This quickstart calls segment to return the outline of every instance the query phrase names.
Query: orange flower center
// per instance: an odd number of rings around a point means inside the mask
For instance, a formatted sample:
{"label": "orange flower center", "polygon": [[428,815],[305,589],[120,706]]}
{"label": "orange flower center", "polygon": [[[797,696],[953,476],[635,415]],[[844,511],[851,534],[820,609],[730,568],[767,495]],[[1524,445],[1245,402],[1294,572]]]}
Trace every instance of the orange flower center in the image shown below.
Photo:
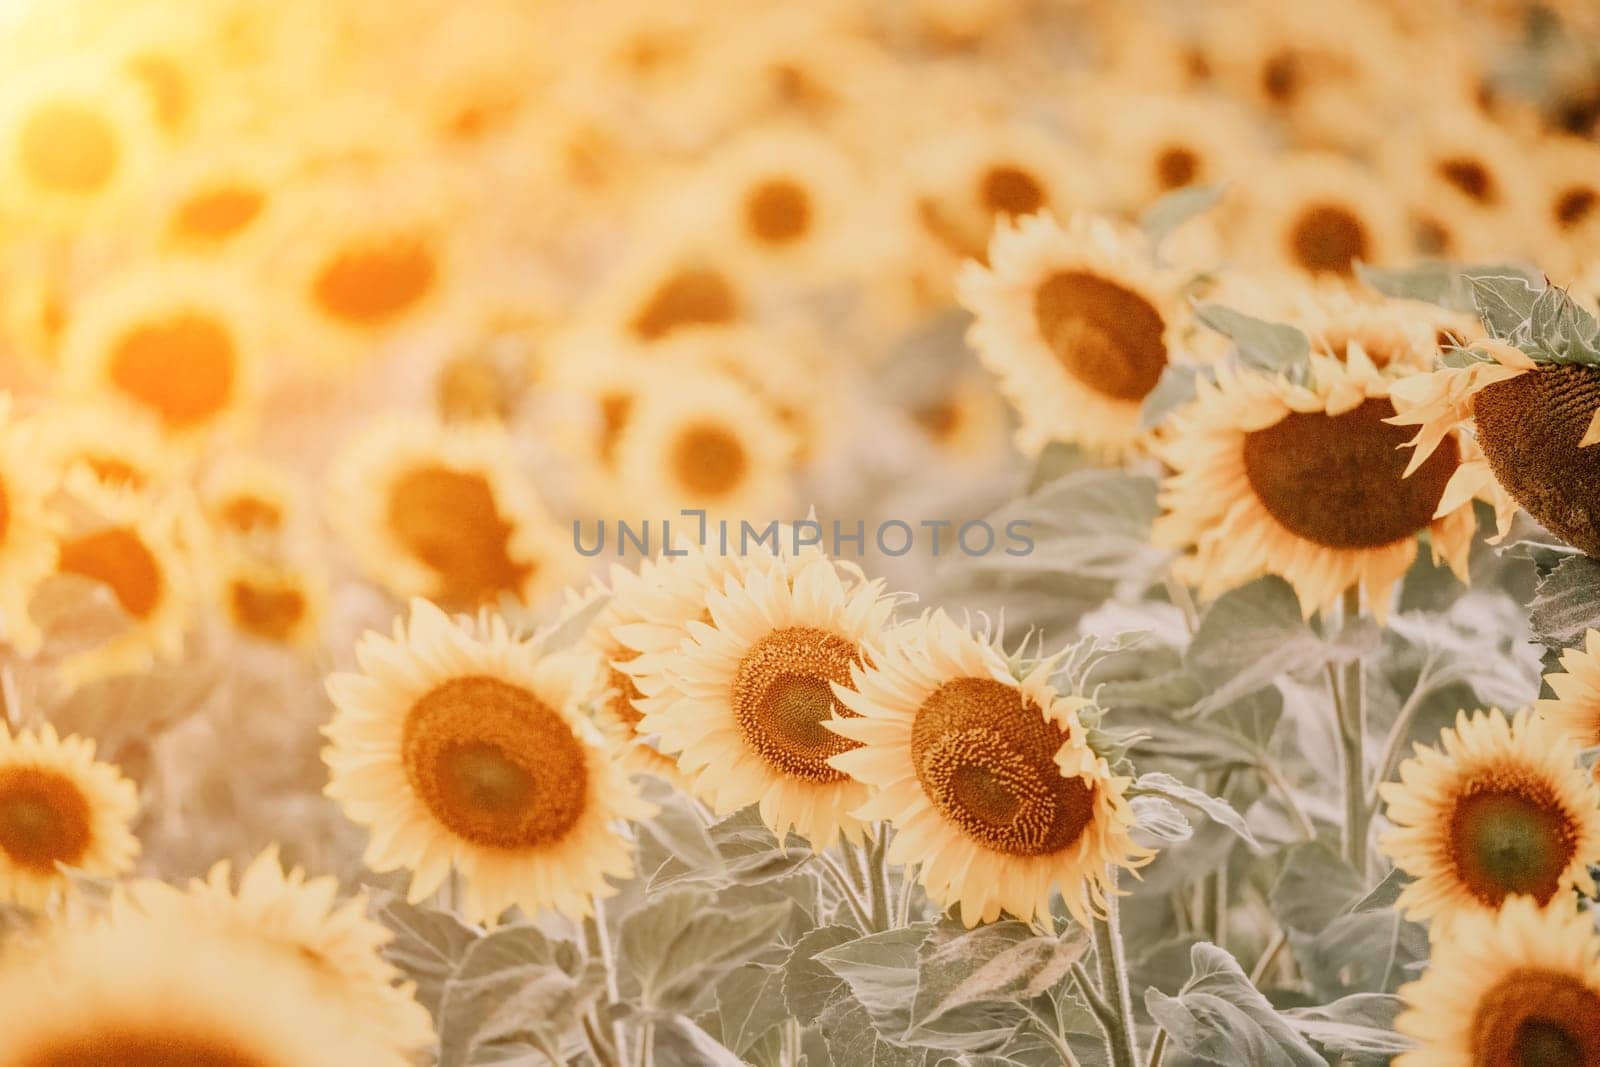
{"label": "orange flower center", "polygon": [[856,717],[836,700],[829,683],[850,686],[852,665],[861,662],[859,646],[847,638],[816,627],[794,626],[772,631],[750,648],[739,663],[732,687],[734,711],[745,744],[777,772],[814,783],[844,782],[848,776],[828,765],[828,758],[858,747],[857,743],[833,733],[823,724],[832,717]]}
{"label": "orange flower center", "polygon": [[510,558],[510,540],[515,528],[501,517],[493,488],[484,474],[426,465],[405,473],[390,492],[388,520],[395,535],[409,553],[439,574],[441,598],[451,604],[473,606],[492,601],[502,594],[518,595],[533,567]]}
{"label": "orange flower center", "polygon": [[431,246],[420,237],[399,236],[349,244],[327,260],[315,276],[312,294],[318,306],[329,316],[348,325],[364,328],[381,328],[389,325],[413,311],[435,287],[440,264]]}
{"label": "orange flower center", "polygon": [[400,744],[407,780],[424,804],[449,831],[476,845],[499,849],[532,849],[560,842],[576,824],[585,809],[589,756],[565,720],[531,691],[488,676],[466,676],[448,680],[419,699],[407,715]]}
{"label": "orange flower center", "polygon": [[1438,173],[1447,183],[1475,202],[1486,205],[1493,204],[1498,198],[1497,186],[1491,172],[1481,161],[1464,156],[1442,160],[1437,166]]}
{"label": "orange flower center", "polygon": [[229,584],[229,608],[234,624],[245,633],[272,642],[283,643],[288,641],[304,617],[307,605],[303,592],[290,580],[275,584],[263,584],[237,578]]}
{"label": "orange flower center", "polygon": [[807,234],[811,225],[812,208],[811,199],[805,187],[790,179],[774,178],[762,182],[750,193],[745,206],[745,217],[748,228],[760,240],[769,244],[782,245],[797,241]]}
{"label": "orange flower center", "polygon": [[1576,853],[1577,838],[1572,819],[1546,783],[1509,772],[1470,783],[1456,799],[1449,821],[1449,852],[1457,877],[1472,895],[1491,907],[1499,907],[1509,895],[1532,895],[1541,905],[1549,902],[1559,890],[1561,878]]}
{"label": "orange flower center", "polygon": [[1558,225],[1564,230],[1570,230],[1576,228],[1592,216],[1597,206],[1600,206],[1600,192],[1593,187],[1581,186],[1574,186],[1563,190],[1556,199],[1553,214]]}
{"label": "orange flower center", "polygon": [[68,100],[40,105],[21,126],[18,146],[21,166],[31,180],[41,187],[81,195],[93,193],[103,187],[112,179],[118,164],[120,147],[116,133],[104,117],[92,108]]}
{"label": "orange flower center", "polygon": [[113,1063],[118,1067],[268,1067],[264,1061],[222,1039],[176,1034],[167,1029],[142,1031],[128,1029],[106,1030],[101,1029],[85,1034],[75,1034],[30,1053],[18,1067],[104,1067]]}
{"label": "orange flower center", "polygon": [[260,189],[239,185],[201,190],[183,201],[178,207],[170,223],[170,232],[177,238],[206,243],[225,241],[243,230],[260,215],[266,203],[266,193]]}
{"label": "orange flower center", "polygon": [[181,429],[195,426],[217,416],[227,407],[235,386],[237,353],[233,335],[226,325],[201,311],[183,311],[162,320],[135,325],[121,336],[110,353],[108,375],[119,390],[156,414],[168,426]]}
{"label": "orange flower center", "polygon": [[1189,148],[1179,145],[1166,147],[1157,157],[1155,163],[1155,171],[1159,188],[1165,191],[1173,190],[1187,186],[1195,182],[1200,172],[1201,162],[1199,155]]}
{"label": "orange flower center", "polygon": [[685,428],[678,434],[671,452],[673,468],[678,483],[696,496],[717,497],[728,493],[738,487],[744,479],[749,463],[747,452],[739,438],[724,427],[713,423],[700,423]]}
{"label": "orange flower center", "polygon": [[645,301],[629,323],[631,331],[644,341],[660,340],[683,328],[729,324],[741,314],[738,293],[720,271],[705,267],[683,267],[664,279]]}
{"label": "orange flower center", "polygon": [[1033,175],[1018,166],[1006,164],[992,167],[985,172],[980,180],[980,202],[991,215],[1008,218],[1034,214],[1046,205],[1047,197],[1043,184]]}
{"label": "orange flower center", "polygon": [[1473,1064],[1527,1067],[1595,1067],[1600,1061],[1600,995],[1571,974],[1525,967],[1508,974],[1479,999],[1474,1011],[1470,1041]]}
{"label": "orange flower center", "polygon": [[61,573],[78,575],[101,583],[110,588],[124,611],[135,619],[147,619],[159,606],[162,589],[162,573],[156,558],[136,532],[126,527],[114,527],[62,542],[59,551],[58,569]]}
{"label": "orange flower center", "polygon": [[0,849],[10,862],[40,874],[56,875],[56,864],[77,865],[91,844],[91,814],[89,805],[76,783],[56,772],[33,766],[12,766],[0,770]]}
{"label": "orange flower center", "polygon": [[1146,298],[1110,280],[1082,271],[1067,271],[1050,276],[1036,291],[1034,303],[1035,319],[1040,335],[1064,368],[1075,380],[1107,397],[1137,402],[1154,388],[1167,364],[1167,352],[1163,338],[1164,322],[1160,313]]}
{"label": "orange flower center", "polygon": [[1370,240],[1365,226],[1357,215],[1347,208],[1337,204],[1325,203],[1310,206],[1301,212],[1290,228],[1289,243],[1294,259],[1303,270],[1313,274],[1328,273],[1351,276],[1356,261],[1368,259],[1370,252]]}

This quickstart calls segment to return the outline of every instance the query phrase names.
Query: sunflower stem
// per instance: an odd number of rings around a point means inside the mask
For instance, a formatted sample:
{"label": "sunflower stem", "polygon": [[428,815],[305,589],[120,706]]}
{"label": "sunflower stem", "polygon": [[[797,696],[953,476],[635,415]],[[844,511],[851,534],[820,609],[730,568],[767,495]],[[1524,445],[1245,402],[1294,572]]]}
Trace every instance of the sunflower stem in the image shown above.
{"label": "sunflower stem", "polygon": [[1096,951],[1100,972],[1101,992],[1110,1009],[1111,1016],[1106,1022],[1107,1047],[1112,1067],[1136,1067],[1134,1016],[1126,962],[1120,927],[1120,909],[1115,868],[1108,868],[1105,898],[1105,915],[1093,923]]}
{"label": "sunflower stem", "polygon": [[[816,858],[828,881],[832,884],[850,913],[857,926],[865,933],[872,932],[869,910],[862,900],[859,893],[851,878],[833,857],[825,853],[817,853]],[[844,845],[846,852],[850,849],[850,845]]]}
{"label": "sunflower stem", "polygon": [[[1368,874],[1367,845],[1370,814],[1368,807],[1365,762],[1365,738],[1367,730],[1363,665],[1360,657],[1355,657],[1343,667],[1342,683],[1336,682],[1331,666],[1329,672],[1342,751],[1345,800],[1344,852],[1346,860],[1364,882]],[[1361,602],[1359,586],[1353,586],[1344,593],[1342,619],[1344,628],[1352,627],[1360,616]]]}
{"label": "sunflower stem", "polygon": [[1162,1027],[1156,1033],[1146,1059],[1146,1067],[1160,1067],[1164,1056],[1168,1040],[1168,1032]]}
{"label": "sunflower stem", "polygon": [[885,931],[891,928],[893,921],[893,898],[891,893],[886,856],[889,838],[889,826],[883,822],[869,835],[865,857],[865,873],[868,884],[871,917],[875,930]]}
{"label": "sunflower stem", "polygon": [[[585,945],[591,957],[598,956],[603,964],[605,974],[607,1002],[613,1005],[621,1003],[620,989],[615,959],[609,936],[603,899],[597,896],[593,898],[592,914],[583,919]],[[620,1019],[612,1022],[612,1040],[618,1063],[628,1063],[628,1052],[625,1033]]]}

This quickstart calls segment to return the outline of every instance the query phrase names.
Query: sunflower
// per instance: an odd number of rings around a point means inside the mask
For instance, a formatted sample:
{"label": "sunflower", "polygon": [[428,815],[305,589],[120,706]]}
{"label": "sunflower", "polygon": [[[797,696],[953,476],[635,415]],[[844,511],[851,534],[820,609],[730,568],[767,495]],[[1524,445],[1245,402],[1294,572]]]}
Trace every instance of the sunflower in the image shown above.
{"label": "sunflower", "polygon": [[652,815],[589,724],[580,706],[600,693],[597,663],[581,653],[539,655],[535,646],[512,638],[499,618],[471,632],[425,601],[415,600],[407,622],[397,622],[393,639],[369,632],[356,648],[361,674],[335,674],[327,682],[337,713],[325,732],[331,743],[323,755],[331,771],[327,793],[372,834],[365,861],[375,870],[410,869],[413,902],[433,892],[454,868],[467,882],[463,912],[470,920],[492,920],[513,904],[531,912],[551,906],[574,918],[590,914],[592,898],[616,892],[605,877],[628,878],[633,874],[631,849],[616,822]]}
{"label": "sunflower", "polygon": [[586,318],[627,343],[647,345],[689,331],[721,328],[747,319],[750,299],[743,271],[712,243],[679,242],[647,243],[623,262],[596,295]]}
{"label": "sunflower", "polygon": [[1101,453],[1125,453],[1140,439],[1139,410],[1181,345],[1187,321],[1177,279],[1154,264],[1147,246],[1131,231],[1120,231],[1105,219],[1078,214],[1064,228],[1046,213],[996,229],[988,267],[969,263],[959,278],[960,302],[976,316],[968,338],[1022,419],[1016,433],[1019,448],[1032,455],[1053,440],[1080,444]]}
{"label": "sunflower", "polygon": [[833,689],[851,685],[853,671],[882,657],[882,633],[895,604],[878,583],[856,582],[826,558],[815,558],[788,577],[758,563],[744,563],[706,598],[710,624],[690,626],[690,637],[667,666],[673,688],[672,696],[641,699],[642,732],[659,735],[662,750],[675,754],[695,793],[707,799],[719,814],[757,803],[763,820],[781,839],[792,827],[820,850],[840,837],[859,837],[862,825],[848,814],[868,799],[868,788],[829,764],[830,758],[856,746],[823,725],[829,718],[848,714]]}
{"label": "sunflower", "polygon": [[976,462],[995,458],[1009,452],[1007,440],[1008,430],[1004,404],[998,399],[990,383],[968,375],[961,375],[914,399],[904,411],[916,429],[949,460]]}
{"label": "sunflower", "polygon": [[1590,256],[1600,232],[1600,145],[1574,139],[1560,139],[1541,146],[1537,205],[1552,236],[1549,245],[1541,254],[1539,262],[1548,263],[1551,270],[1574,270],[1585,257]]}
{"label": "sunflower", "polygon": [[625,518],[651,518],[674,515],[682,508],[701,508],[716,516],[761,518],[776,513],[790,499],[797,441],[776,410],[761,397],[729,375],[700,369],[637,397],[615,442],[618,493],[632,510]]}
{"label": "sunflower", "polygon": [[59,737],[52,726],[44,723],[36,732],[0,733],[0,900],[41,910],[72,887],[60,864],[96,877],[118,877],[131,867],[140,848],[129,828],[138,807],[137,789],[115,766],[94,760],[94,742],[79,736]]}
{"label": "sunflower", "polygon": [[38,463],[28,433],[12,420],[10,394],[0,392],[0,623],[6,641],[27,655],[36,650],[41,637],[27,616],[26,606],[37,584],[48,576],[55,564],[54,532],[46,501],[55,487],[47,466]]}
{"label": "sunflower", "polygon": [[826,138],[795,128],[769,127],[747,134],[719,151],[691,178],[682,210],[685,225],[730,248],[741,263],[795,281],[838,282],[862,261],[857,251],[868,231],[856,223],[852,209],[863,181],[850,160]]}
{"label": "sunflower", "polygon": [[36,414],[27,424],[35,454],[55,476],[65,481],[78,475],[80,471],[108,489],[142,492],[172,488],[185,477],[187,464],[161,430],[161,425],[154,417],[139,411],[131,412],[98,404],[52,406]]}
{"label": "sunflower", "polygon": [[182,890],[154,879],[130,882],[114,899],[113,906],[180,927],[200,925],[244,942],[254,939],[304,967],[312,984],[370,1024],[375,1035],[402,1049],[422,1049],[435,1039],[429,1012],[414,1000],[412,984],[399,984],[400,972],[381,955],[393,936],[392,931],[368,917],[364,893],[339,903],[339,883],[332,877],[308,878],[301,868],[283,869],[276,844],[263,851],[246,866],[235,882],[232,866],[226,859],[215,864],[203,879],[192,879]]}
{"label": "sunflower", "polygon": [[116,208],[141,179],[155,152],[156,133],[148,109],[135,86],[118,79],[94,64],[54,68],[9,70],[4,105],[0,110],[0,200],[12,222],[76,229]]}
{"label": "sunflower", "polygon": [[1355,263],[1386,265],[1404,255],[1410,242],[1404,212],[1387,188],[1362,167],[1339,157],[1308,153],[1290,156],[1241,180],[1237,196],[1227,207],[1239,220],[1233,246],[1237,258],[1265,270],[1279,269],[1313,277],[1353,278]]}
{"label": "sunflower", "polygon": [[275,248],[282,244],[287,297],[305,333],[306,354],[315,368],[337,368],[368,354],[400,330],[413,326],[450,304],[461,267],[453,223],[458,222],[455,197],[448,184],[420,171],[405,188],[390,180],[329,182],[305,191],[284,206],[273,234],[263,239]]}
{"label": "sunflower", "polygon": [[1429,305],[1398,300],[1360,298],[1344,285],[1327,281],[1302,289],[1285,318],[1308,335],[1313,351],[1344,361],[1357,347],[1377,369],[1396,375],[1433,370],[1440,350],[1439,330],[1447,324],[1455,325],[1454,318]]}
{"label": "sunflower", "polygon": [[1129,211],[1140,211],[1164,195],[1185,187],[1222,184],[1248,174],[1264,155],[1258,134],[1235,107],[1223,100],[1189,96],[1140,94],[1120,98],[1110,108],[1097,99],[1088,121],[1094,122],[1096,139],[1108,159],[1114,179],[1108,179],[1107,186],[1114,190],[1118,206]]}
{"label": "sunflower", "polygon": [[560,585],[569,554],[558,529],[519,472],[509,437],[492,427],[442,428],[428,423],[392,419],[375,424],[351,441],[337,458],[329,476],[328,516],[371,578],[401,596],[423,595],[453,607],[474,608],[508,597],[527,604]]}
{"label": "sunflower", "polygon": [[1559,656],[1562,670],[1546,674],[1543,681],[1555,694],[1555,698],[1536,700],[1534,708],[1559,734],[1563,735],[1581,750],[1600,747],[1600,631],[1591,629],[1586,632],[1583,647],[1567,649]]}
{"label": "sunflower", "polygon": [[1373,615],[1385,618],[1393,589],[1416,558],[1418,536],[1428,532],[1434,560],[1447,563],[1464,581],[1475,523],[1472,505],[1474,485],[1456,482],[1458,467],[1473,453],[1469,438],[1448,435],[1435,455],[1405,478],[1404,430],[1387,422],[1396,414],[1389,383],[1363,354],[1351,348],[1343,363],[1326,356],[1312,356],[1312,382],[1305,385],[1233,368],[1222,369],[1215,383],[1201,382],[1197,402],[1177,415],[1157,451],[1173,472],[1163,482],[1153,537],[1158,544],[1191,551],[1176,567],[1207,599],[1264,574],[1277,574],[1294,586],[1306,615],[1335,604],[1346,590],[1359,586]]}
{"label": "sunflower", "polygon": [[962,921],[969,927],[1007,913],[1025,921],[1048,912],[1052,890],[1058,890],[1072,915],[1086,925],[1104,903],[1110,867],[1138,867],[1151,855],[1130,840],[1135,817],[1123,795],[1131,779],[1113,775],[1104,759],[1089,747],[1079,713],[1093,706],[1087,699],[1060,695],[1047,680],[1054,666],[1048,659],[1018,676],[998,648],[935,612],[890,633],[883,653],[870,667],[854,666],[851,686],[834,685],[834,695],[850,715],[831,719],[828,728],[859,746],[831,757],[827,763],[872,789],[868,801],[853,813],[858,820],[888,820],[897,828],[887,855],[891,863],[914,865],[929,896],[944,907],[959,906]]}
{"label": "sunflower", "polygon": [[1592,446],[1600,440],[1600,369],[1580,364],[1539,364],[1509,345],[1479,341],[1472,346],[1493,359],[1412,378],[1396,386],[1397,425],[1414,426],[1412,469],[1428,460],[1440,443],[1470,424],[1482,454],[1474,463],[1463,466],[1462,483],[1496,502],[1500,537],[1506,533],[1517,504],[1558,537],[1589,555],[1600,556],[1600,451]]}
{"label": "sunflower", "polygon": [[1600,940],[1590,916],[1567,908],[1540,909],[1526,897],[1512,898],[1496,913],[1464,915],[1448,940],[1435,944],[1429,968],[1422,978],[1399,989],[1407,1009],[1396,1019],[1396,1029],[1421,1043],[1418,1049],[1401,1054],[1393,1061],[1396,1067],[1474,1067],[1478,1065],[1588,1065],[1600,1063]]}
{"label": "sunflower", "polygon": [[1401,765],[1398,780],[1379,787],[1392,828],[1379,842],[1396,865],[1416,879],[1404,889],[1396,905],[1412,917],[1447,924],[1463,915],[1497,910],[1510,896],[1531,895],[1543,906],[1570,890],[1595,891],[1586,864],[1600,859],[1600,788],[1577,767],[1577,747],[1527,710],[1510,719],[1498,711],[1458,715],[1455,727],[1441,733],[1440,748],[1417,747],[1415,756]]}
{"label": "sunflower", "polygon": [[275,538],[293,527],[306,510],[301,486],[287,470],[265,460],[234,454],[225,457],[205,473],[200,486],[201,505],[213,529],[226,538],[235,539]]}
{"label": "sunflower", "polygon": [[999,225],[1047,210],[1063,218],[1095,205],[1099,198],[1098,181],[1091,175],[1089,162],[1064,140],[1030,124],[975,121],[932,137],[910,166],[915,178],[910,205],[916,221],[934,253],[941,252],[951,266],[964,259],[984,260],[992,252],[991,235]]}
{"label": "sunflower", "polygon": [[226,552],[216,571],[216,599],[231,627],[247,637],[271,644],[304,648],[316,642],[327,604],[328,593],[326,577],[305,563],[293,560],[266,560],[239,549]]}
{"label": "sunflower", "polygon": [[256,382],[260,335],[245,285],[225,274],[172,265],[124,277],[87,296],[70,321],[63,342],[63,373],[70,386],[81,395],[110,398],[155,417],[169,433],[183,438],[242,420],[246,415]]}
{"label": "sunflower", "polygon": [[226,1064],[241,1067],[404,1067],[410,1060],[389,1042],[353,1025],[343,1005],[306,979],[304,966],[252,937],[232,936],[179,923],[130,916],[114,923],[75,924],[54,930],[37,950],[8,954],[0,973],[0,996],[7,1005],[7,1024],[0,1033],[0,1063],[22,1067],[71,1067],[108,1064],[189,1067]]}
{"label": "sunflower", "polygon": [[108,490],[88,478],[78,477],[69,482],[62,520],[56,534],[53,575],[36,590],[29,607],[30,619],[50,634],[79,630],[94,602],[86,594],[99,597],[110,611],[105,628],[90,626],[92,646],[64,653],[57,669],[63,682],[70,687],[112,676],[140,672],[157,660],[170,661],[181,655],[193,605],[191,569],[196,561],[190,540],[197,523],[182,494],[155,496]]}
{"label": "sunflower", "polygon": [[256,235],[271,231],[271,221],[287,179],[285,160],[266,147],[236,147],[226,152],[209,151],[168,170],[162,201],[155,214],[159,240],[172,251],[191,254],[213,254],[231,252]]}

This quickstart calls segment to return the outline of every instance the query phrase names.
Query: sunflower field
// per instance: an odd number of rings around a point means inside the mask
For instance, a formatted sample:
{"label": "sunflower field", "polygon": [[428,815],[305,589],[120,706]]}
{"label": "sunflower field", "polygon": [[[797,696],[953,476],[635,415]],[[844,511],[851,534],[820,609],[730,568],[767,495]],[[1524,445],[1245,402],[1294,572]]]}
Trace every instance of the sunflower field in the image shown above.
{"label": "sunflower field", "polygon": [[0,0],[0,1067],[1600,1067],[1600,0]]}

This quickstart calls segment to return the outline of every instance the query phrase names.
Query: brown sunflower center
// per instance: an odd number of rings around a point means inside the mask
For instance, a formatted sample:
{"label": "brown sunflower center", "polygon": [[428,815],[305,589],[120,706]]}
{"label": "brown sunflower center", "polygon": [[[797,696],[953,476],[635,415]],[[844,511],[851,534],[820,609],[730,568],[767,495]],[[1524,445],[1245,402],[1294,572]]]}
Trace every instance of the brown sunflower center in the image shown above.
{"label": "brown sunflower center", "polygon": [[433,290],[440,265],[431,244],[419,237],[397,236],[391,239],[354,243],[339,250],[320,267],[313,280],[312,295],[319,307],[332,318],[353,326],[372,328],[389,325],[414,309]]}
{"label": "brown sunflower center", "polygon": [[738,436],[725,427],[714,423],[698,423],[685,428],[677,434],[671,453],[672,468],[679,483],[697,496],[719,497],[741,485],[749,465],[748,452]]}
{"label": "brown sunflower center", "polygon": [[190,114],[190,92],[187,80],[177,60],[172,57],[147,53],[132,57],[126,65],[127,71],[140,85],[151,102],[156,119],[163,129],[172,132],[180,130]]}
{"label": "brown sunflower center", "polygon": [[160,565],[148,547],[136,532],[126,527],[113,527],[61,542],[57,567],[61,573],[78,575],[103,584],[110,588],[124,611],[136,619],[146,618],[154,612],[161,598],[162,576]]}
{"label": "brown sunflower center", "polygon": [[925,793],[939,813],[986,849],[1013,856],[1038,856],[1058,852],[1074,844],[1094,817],[1095,790],[1078,778],[1064,778],[1053,759],[1070,734],[1044,718],[1041,710],[1015,687],[991,678],[967,677],[945,682],[922,703],[913,722],[911,749],[913,768]]}
{"label": "brown sunflower center", "polygon": [[737,667],[731,689],[734,714],[745,743],[775,770],[788,776],[818,783],[842,782],[848,776],[828,765],[827,759],[858,747],[856,743],[829,730],[823,723],[832,717],[856,717],[836,700],[829,683],[851,684],[851,665],[860,662],[860,648],[847,638],[816,627],[792,626],[770,632],[747,651]]}
{"label": "brown sunflower center", "polygon": [[1349,276],[1353,274],[1355,262],[1369,258],[1370,239],[1363,221],[1347,207],[1332,202],[1310,205],[1300,212],[1289,229],[1289,246],[1295,261],[1304,270],[1312,274],[1329,273]]}
{"label": "brown sunflower center", "polygon": [[1273,103],[1281,106],[1291,104],[1299,94],[1304,82],[1304,72],[1300,56],[1292,51],[1282,51],[1269,56],[1262,65],[1260,81],[1263,94]]}
{"label": "brown sunflower center", "polygon": [[1163,336],[1165,324],[1160,312],[1143,296],[1112,281],[1084,271],[1068,271],[1052,275],[1036,290],[1034,302],[1035,319],[1040,335],[1065,370],[1077,381],[1101,394],[1120,400],[1137,401],[1146,396],[1157,384],[1167,364],[1167,352]]}
{"label": "brown sunflower center", "polygon": [[762,182],[750,193],[745,205],[745,217],[748,228],[759,240],[772,244],[781,245],[795,241],[806,235],[810,227],[812,211],[811,199],[803,185],[787,178],[774,178]]}
{"label": "brown sunflower center", "polygon": [[245,632],[268,641],[281,642],[287,641],[306,613],[305,595],[292,584],[265,584],[244,580],[234,580],[229,586],[229,607],[234,624]]}
{"label": "brown sunflower center", "polygon": [[1569,973],[1527,968],[1510,972],[1481,997],[1475,1008],[1470,1040],[1473,1063],[1509,1067],[1595,1067],[1600,1064],[1600,995]]}
{"label": "brown sunflower center", "polygon": [[911,416],[914,422],[932,438],[937,441],[947,441],[953,437],[961,424],[961,410],[957,404],[949,400],[939,400],[920,406],[912,411]]}
{"label": "brown sunflower center", "polygon": [[103,1029],[64,1038],[32,1051],[19,1063],[18,1067],[197,1067],[267,1067],[265,1061],[223,1039],[174,1033],[169,1030],[149,1031]]}
{"label": "brown sunflower center", "polygon": [[1447,183],[1475,202],[1486,205],[1494,203],[1498,197],[1497,186],[1489,169],[1481,161],[1468,157],[1455,157],[1440,161],[1437,166],[1437,172]]}
{"label": "brown sunflower center", "polygon": [[171,427],[184,428],[200,424],[220,413],[228,404],[235,383],[237,352],[232,332],[214,317],[198,312],[181,312],[163,320],[136,325],[122,335],[111,350],[107,373],[117,388],[153,412]]}
{"label": "brown sunflower center", "polygon": [[76,784],[64,775],[34,766],[13,766],[0,770],[0,847],[10,862],[39,873],[54,874],[56,862],[76,866],[91,844],[91,812],[88,802]]}
{"label": "brown sunflower center", "polygon": [[1508,895],[1532,895],[1542,904],[1548,903],[1559,889],[1559,880],[1576,852],[1577,839],[1572,819],[1547,785],[1536,781],[1501,781],[1474,782],[1456,799],[1449,821],[1449,849],[1456,874],[1467,890],[1490,907],[1498,907]]}
{"label": "brown sunflower center", "polygon": [[528,690],[488,676],[463,676],[446,681],[420,698],[408,713],[403,729],[401,752],[407,780],[419,798],[446,829],[477,846],[506,849],[538,848],[561,840],[578,821],[585,808],[589,757],[563,717]]}
{"label": "brown sunflower center", "polygon": [[1369,398],[1355,409],[1336,415],[1314,412],[1292,412],[1272,426],[1245,435],[1242,453],[1246,476],[1260,505],[1290,533],[1334,550],[1376,548],[1409,538],[1429,526],[1447,483],[1460,462],[1456,443],[1447,437],[1431,457],[1408,478],[1403,476],[1408,454],[1399,448],[1411,435],[1407,429],[1383,422],[1396,413],[1386,398]]}
{"label": "brown sunflower center", "polygon": [[1600,203],[1600,191],[1588,186],[1575,186],[1563,190],[1556,199],[1553,212],[1556,221],[1562,229],[1569,230],[1577,227],[1591,217]]}
{"label": "brown sunflower center", "polygon": [[258,217],[266,203],[265,193],[258,189],[242,186],[224,187],[201,190],[178,206],[170,225],[171,233],[178,238],[208,242],[222,241],[237,234]]}
{"label": "brown sunflower center", "polygon": [[1171,145],[1163,149],[1157,156],[1155,162],[1155,170],[1158,186],[1163,190],[1172,190],[1184,187],[1194,183],[1199,173],[1201,162],[1199,155],[1190,149],[1180,145]]}
{"label": "brown sunflower center", "polygon": [[409,553],[439,574],[440,598],[453,605],[474,605],[489,602],[506,593],[517,595],[533,568],[510,558],[510,541],[515,528],[501,516],[494,490],[484,473],[424,465],[407,471],[394,484],[389,495],[388,520],[393,533]]}
{"label": "brown sunflower center", "polygon": [[1046,205],[1047,197],[1044,186],[1036,177],[1018,166],[1006,164],[989,168],[980,179],[979,194],[981,203],[990,214],[1008,218],[1034,214]]}
{"label": "brown sunflower center", "polygon": [[642,340],[655,341],[687,327],[723,325],[734,322],[740,316],[740,302],[737,292],[722,272],[708,267],[684,267],[674,272],[660,283],[645,300],[630,322],[630,330]]}
{"label": "brown sunflower center", "polygon": [[39,186],[75,194],[89,194],[103,187],[112,177],[118,165],[119,146],[116,134],[103,116],[89,107],[66,101],[42,104],[25,120],[19,132],[18,152],[22,169]]}
{"label": "brown sunflower center", "polygon": [[1489,386],[1474,397],[1473,408],[1480,443],[1497,480],[1523,508],[1554,534],[1590,556],[1600,557],[1600,447],[1577,448],[1594,413],[1600,406],[1600,370],[1584,365],[1547,366]]}
{"label": "brown sunflower center", "polygon": [[122,459],[105,455],[87,454],[79,457],[78,461],[90,471],[98,482],[107,486],[140,489],[145,486],[145,478],[137,468]]}
{"label": "brown sunflower center", "polygon": [[281,510],[276,504],[258,497],[246,495],[235,495],[224,501],[217,510],[222,522],[231,529],[247,533],[255,529],[276,530],[282,525],[283,517]]}

